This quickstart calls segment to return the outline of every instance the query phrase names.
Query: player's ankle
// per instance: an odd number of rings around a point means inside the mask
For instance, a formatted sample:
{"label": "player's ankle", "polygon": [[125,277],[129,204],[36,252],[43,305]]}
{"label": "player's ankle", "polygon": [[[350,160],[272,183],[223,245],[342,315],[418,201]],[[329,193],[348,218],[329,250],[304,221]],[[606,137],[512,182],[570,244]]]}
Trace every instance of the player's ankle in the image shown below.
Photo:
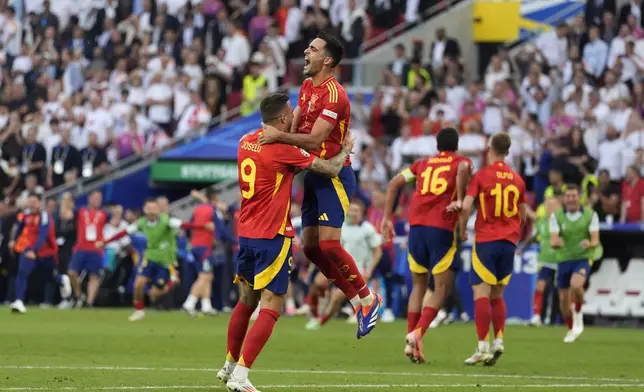
{"label": "player's ankle", "polygon": [[360,302],[362,306],[370,306],[373,302],[375,298],[374,294],[370,291],[369,290],[369,294],[365,296],[360,298]]}

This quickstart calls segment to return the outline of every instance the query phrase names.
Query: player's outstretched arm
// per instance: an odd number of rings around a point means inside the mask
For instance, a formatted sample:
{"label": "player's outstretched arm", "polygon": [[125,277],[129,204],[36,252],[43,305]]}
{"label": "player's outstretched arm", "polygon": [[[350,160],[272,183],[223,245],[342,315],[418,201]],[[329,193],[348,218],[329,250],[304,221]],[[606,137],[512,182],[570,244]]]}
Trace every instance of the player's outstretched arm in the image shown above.
{"label": "player's outstretched arm", "polygon": [[322,144],[329,136],[334,127],[334,125],[319,117],[314,124],[310,134],[300,133],[290,133],[282,132],[271,126],[262,123],[263,132],[259,139],[260,146],[261,145],[276,143],[283,143],[293,145],[306,150],[316,150],[320,148]]}
{"label": "player's outstretched arm", "polygon": [[347,158],[353,149],[355,141],[355,138],[349,133],[345,138],[342,148],[339,154],[327,160],[324,160],[316,157],[307,168],[309,170],[330,177],[336,177],[344,166]]}

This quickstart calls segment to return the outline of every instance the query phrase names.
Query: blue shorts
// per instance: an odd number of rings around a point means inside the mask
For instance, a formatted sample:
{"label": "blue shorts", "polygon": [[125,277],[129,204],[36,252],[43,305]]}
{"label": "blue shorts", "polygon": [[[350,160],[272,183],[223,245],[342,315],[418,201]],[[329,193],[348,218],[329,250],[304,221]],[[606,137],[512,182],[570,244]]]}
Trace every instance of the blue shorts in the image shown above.
{"label": "blue shorts", "polygon": [[481,283],[486,283],[490,285],[508,285],[514,268],[514,260],[516,249],[516,245],[508,241],[502,240],[489,242],[474,243],[472,251],[472,268],[470,276],[470,281],[472,285],[477,285]]}
{"label": "blue shorts", "polygon": [[144,260],[139,266],[137,272],[137,276],[142,276],[146,278],[150,281],[150,284],[155,286],[159,288],[163,288],[170,279],[170,267],[148,260]]}
{"label": "blue shorts", "polygon": [[198,273],[211,273],[213,269],[212,267],[211,254],[212,253],[210,249],[206,247],[196,247],[191,250],[193,256],[195,260],[195,264]]}
{"label": "blue shorts", "polygon": [[408,260],[411,272],[418,274],[424,274],[429,272],[433,275],[442,273],[450,269],[458,270],[461,263],[454,263],[457,250],[457,244],[455,232],[435,227],[427,226],[411,226],[409,231],[408,252]]}
{"label": "blue shorts", "polygon": [[302,227],[321,226],[326,226],[338,228],[342,227],[347,212],[356,187],[356,178],[351,166],[346,166],[340,172],[337,177],[331,178],[310,171],[305,174],[304,181],[304,191],[302,207]]}
{"label": "blue shorts", "polygon": [[40,257],[35,260],[28,258],[21,253],[18,258],[19,260],[19,266],[18,273],[26,276],[30,276],[33,271],[37,269],[41,269],[44,273],[47,278],[57,279],[58,275],[58,271],[56,267],[57,264],[54,257]]}
{"label": "blue shorts", "polygon": [[578,260],[574,260],[570,261],[562,262],[557,265],[557,287],[560,289],[566,289],[570,287],[570,281],[573,274],[579,274],[587,278],[590,272],[591,262],[587,259],[582,259]]}
{"label": "blue shorts", "polygon": [[381,277],[389,279],[393,274],[393,260],[392,251],[388,249],[383,249],[382,255],[380,260],[378,264],[374,270],[373,274],[370,278],[379,278]]}
{"label": "blue shorts", "polygon": [[91,275],[98,275],[101,270],[103,266],[103,255],[98,252],[87,251],[77,250],[72,256],[71,262],[69,268],[71,270],[79,274],[84,270]]}
{"label": "blue shorts", "polygon": [[557,270],[557,264],[549,263],[540,263],[539,265],[539,269],[537,277],[537,280],[550,280],[555,274]]}
{"label": "blue shorts", "polygon": [[235,283],[241,281],[252,286],[254,290],[258,290],[267,289],[273,293],[278,295],[282,295],[286,294],[289,283],[290,269],[293,263],[292,250],[291,244],[292,238],[279,235],[272,239],[252,239],[243,237],[239,237],[239,249],[237,260]]}

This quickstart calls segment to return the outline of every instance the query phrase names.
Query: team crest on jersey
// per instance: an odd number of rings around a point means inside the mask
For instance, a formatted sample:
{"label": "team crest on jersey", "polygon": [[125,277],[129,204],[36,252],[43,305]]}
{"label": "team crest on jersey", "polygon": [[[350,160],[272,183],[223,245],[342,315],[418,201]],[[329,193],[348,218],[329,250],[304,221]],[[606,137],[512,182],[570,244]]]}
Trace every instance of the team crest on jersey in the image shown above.
{"label": "team crest on jersey", "polygon": [[313,94],[310,99],[309,104],[309,111],[313,111],[315,110],[315,106],[318,99],[318,95],[317,94]]}

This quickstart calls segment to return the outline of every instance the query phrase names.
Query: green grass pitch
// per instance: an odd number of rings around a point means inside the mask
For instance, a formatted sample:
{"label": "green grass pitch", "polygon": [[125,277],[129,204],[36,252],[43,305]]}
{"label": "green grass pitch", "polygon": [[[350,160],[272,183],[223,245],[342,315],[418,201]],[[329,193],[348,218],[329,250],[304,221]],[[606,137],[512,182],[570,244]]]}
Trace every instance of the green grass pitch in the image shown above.
{"label": "green grass pitch", "polygon": [[[563,344],[565,330],[561,328],[534,328],[511,326],[506,330],[506,353],[494,368],[463,366],[463,360],[473,352],[476,342],[473,324],[445,326],[429,332],[425,339],[427,363],[422,365],[411,364],[403,354],[403,344],[406,327],[404,320],[393,324],[381,324],[368,336],[359,342],[355,337],[355,327],[336,320],[319,331],[304,331],[305,318],[281,317],[271,339],[251,371],[251,381],[261,390],[270,391],[477,391],[481,390],[526,391],[644,391],[644,334],[641,330],[588,328],[575,344]],[[26,315],[12,315],[7,308],[0,308],[0,392],[19,391],[226,391],[214,376],[224,361],[227,315],[191,319],[179,312],[149,312],[145,321],[134,323],[127,322],[128,310],[94,310],[66,311],[30,309]]]}

